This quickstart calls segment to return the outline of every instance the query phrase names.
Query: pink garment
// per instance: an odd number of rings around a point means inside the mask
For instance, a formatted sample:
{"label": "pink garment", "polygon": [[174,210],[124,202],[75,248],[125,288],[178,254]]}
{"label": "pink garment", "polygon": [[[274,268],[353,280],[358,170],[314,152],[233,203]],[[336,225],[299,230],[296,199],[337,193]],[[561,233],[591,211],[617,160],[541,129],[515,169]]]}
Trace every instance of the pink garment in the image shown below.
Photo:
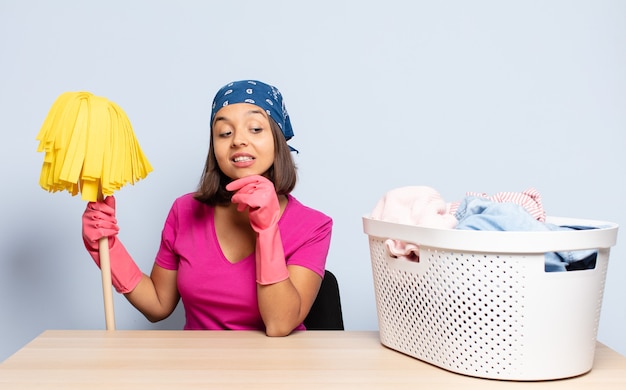
{"label": "pink garment", "polygon": [[[191,193],[177,199],[172,206],[163,228],[161,245],[156,257],[156,264],[166,269],[177,270],[178,289],[185,309],[186,320],[185,329],[192,330],[264,330],[264,325],[258,308],[256,288],[255,253],[234,264],[228,261],[220,248],[214,226],[214,208],[194,200]],[[306,267],[323,277],[331,237],[332,219],[318,211],[304,206],[292,196],[288,196],[288,203],[278,223],[287,264]],[[297,329],[301,330],[305,327],[301,324]]]}
{"label": "pink garment", "polygon": [[[499,192],[492,196],[488,196],[486,193],[468,192],[467,191],[466,196],[472,196],[484,198],[497,203],[514,203],[523,206],[525,210],[531,214],[537,221],[545,222],[546,216],[545,210],[543,208],[540,193],[534,188],[530,188],[520,193],[518,192]],[[460,205],[460,201],[451,203],[450,208],[450,213],[454,215]]]}
{"label": "pink garment", "polygon": [[[387,192],[378,202],[371,214],[371,218],[395,223],[442,229],[453,229],[458,223],[454,215],[450,213],[449,207],[438,192],[431,187],[423,186],[409,186],[394,189]],[[403,257],[415,261],[419,261],[419,245],[389,238],[385,243],[390,255],[396,257]]]}

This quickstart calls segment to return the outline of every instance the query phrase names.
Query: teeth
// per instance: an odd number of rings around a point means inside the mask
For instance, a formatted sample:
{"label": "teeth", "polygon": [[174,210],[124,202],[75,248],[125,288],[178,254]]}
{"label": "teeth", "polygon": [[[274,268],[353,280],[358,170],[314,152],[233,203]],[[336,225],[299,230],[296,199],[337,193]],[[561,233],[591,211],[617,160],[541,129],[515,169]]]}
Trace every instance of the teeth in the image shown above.
{"label": "teeth", "polygon": [[235,162],[246,161],[252,160],[252,157],[246,156],[235,157],[234,160]]}

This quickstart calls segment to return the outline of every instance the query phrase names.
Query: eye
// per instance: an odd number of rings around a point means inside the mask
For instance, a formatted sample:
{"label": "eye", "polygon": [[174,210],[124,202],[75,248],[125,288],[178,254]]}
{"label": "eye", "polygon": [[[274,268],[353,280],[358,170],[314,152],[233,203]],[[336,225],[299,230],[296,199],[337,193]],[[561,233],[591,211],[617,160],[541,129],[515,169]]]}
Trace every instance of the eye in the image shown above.
{"label": "eye", "polygon": [[257,127],[253,127],[252,129],[251,127],[251,132],[254,133],[259,133],[263,131],[263,128]]}
{"label": "eye", "polygon": [[231,136],[233,132],[233,128],[222,121],[221,121],[215,124],[213,128],[213,129],[215,136],[219,138],[223,138]]}

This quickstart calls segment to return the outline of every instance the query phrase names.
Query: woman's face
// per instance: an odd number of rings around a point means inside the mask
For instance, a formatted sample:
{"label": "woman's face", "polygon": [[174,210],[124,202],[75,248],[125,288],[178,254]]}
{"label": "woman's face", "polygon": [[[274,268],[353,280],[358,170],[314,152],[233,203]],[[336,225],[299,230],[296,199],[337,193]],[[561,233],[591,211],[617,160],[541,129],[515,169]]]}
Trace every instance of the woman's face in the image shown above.
{"label": "woman's face", "polygon": [[215,115],[212,128],[212,138],[215,155],[219,167],[224,174],[234,180],[255,174],[262,175],[273,165],[275,153],[274,139],[270,125],[270,120],[265,111],[256,105],[245,103],[236,103],[221,108]]}

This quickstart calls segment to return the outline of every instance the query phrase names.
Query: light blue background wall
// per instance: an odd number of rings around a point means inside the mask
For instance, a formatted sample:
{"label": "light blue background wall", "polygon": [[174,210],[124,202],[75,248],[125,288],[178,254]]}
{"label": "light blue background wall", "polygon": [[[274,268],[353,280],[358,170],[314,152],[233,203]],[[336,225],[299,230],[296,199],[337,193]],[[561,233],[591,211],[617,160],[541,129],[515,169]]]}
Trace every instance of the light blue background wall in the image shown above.
{"label": "light blue background wall", "polygon": [[[37,185],[43,156],[37,149],[36,135],[53,101],[64,91],[87,90],[117,102],[128,113],[140,143],[155,169],[146,179],[117,193],[120,236],[145,273],[149,271],[159,243],[160,231],[169,206],[177,196],[195,189],[207,151],[209,106],[215,91],[228,81],[254,77],[277,85],[283,91],[294,125],[300,181],[295,193],[300,200],[333,216],[336,225],[328,265],[340,278],[346,325],[348,330],[377,329],[368,244],[360,220],[387,190],[406,185],[432,185],[448,201],[460,199],[466,191],[520,191],[534,185],[541,193],[549,215],[607,220],[626,225],[625,141],[626,115],[626,1],[307,1],[66,1],[0,0],[0,163],[2,186],[0,209],[0,361],[46,329],[105,328],[99,273],[84,249],[80,237],[80,219],[85,203],[64,193],[48,194]],[[626,355],[626,282],[626,235],[622,231],[612,252],[599,333],[599,340]],[[161,324],[151,325],[120,296],[115,296],[116,318],[119,329],[180,328],[182,310]]]}

